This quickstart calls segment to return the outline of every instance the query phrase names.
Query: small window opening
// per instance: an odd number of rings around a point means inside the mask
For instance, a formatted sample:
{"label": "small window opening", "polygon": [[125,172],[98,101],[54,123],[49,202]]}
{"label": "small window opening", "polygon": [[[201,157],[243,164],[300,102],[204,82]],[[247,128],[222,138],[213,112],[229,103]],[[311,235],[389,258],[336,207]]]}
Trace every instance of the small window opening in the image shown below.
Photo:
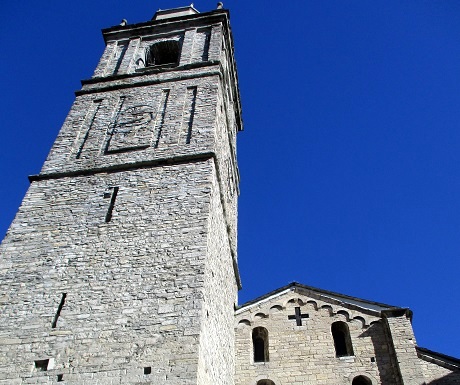
{"label": "small window opening", "polygon": [[36,360],[35,363],[35,367],[36,371],[48,371],[49,359],[44,359],[46,360]]}
{"label": "small window opening", "polygon": [[146,62],[148,67],[149,66],[174,65],[178,65],[180,52],[179,45],[179,41],[175,40],[168,40],[155,43],[150,46],[147,52]]}
{"label": "small window opening", "polygon": [[144,367],[144,375],[150,375],[152,370],[151,371],[151,367]]}
{"label": "small window opening", "polygon": [[338,321],[331,324],[331,330],[334,342],[335,349],[337,357],[352,356],[354,355],[352,345],[351,339],[348,326],[345,322]]}
{"label": "small window opening", "polygon": [[258,327],[253,329],[252,336],[253,344],[254,358],[254,362],[268,362],[269,360],[268,330],[262,327]]}
{"label": "small window opening", "polygon": [[62,382],[64,381],[63,377],[65,376],[62,374],[58,374],[57,377],[57,382]]}
{"label": "small window opening", "polygon": [[372,381],[367,377],[362,375],[355,377],[352,382],[352,385],[372,385]]}

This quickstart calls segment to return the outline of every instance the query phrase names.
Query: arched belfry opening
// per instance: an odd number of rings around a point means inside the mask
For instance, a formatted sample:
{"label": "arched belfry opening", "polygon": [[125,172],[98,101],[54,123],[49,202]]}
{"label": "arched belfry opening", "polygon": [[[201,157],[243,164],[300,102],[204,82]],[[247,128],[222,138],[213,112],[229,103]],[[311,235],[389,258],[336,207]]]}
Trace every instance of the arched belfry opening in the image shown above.
{"label": "arched belfry opening", "polygon": [[146,56],[146,60],[147,66],[177,65],[179,61],[180,51],[180,46],[179,41],[173,40],[167,40],[165,41],[160,41],[153,44],[148,48]]}
{"label": "arched belfry opening", "polygon": [[269,349],[268,330],[263,327],[255,327],[252,332],[253,350],[253,354],[254,362],[269,362]]}
{"label": "arched belfry opening", "polygon": [[367,377],[362,375],[358,375],[360,376],[355,377],[352,382],[352,385],[372,385],[372,381]]}
{"label": "arched belfry opening", "polygon": [[331,332],[333,337],[336,354],[337,357],[352,356],[354,355],[353,350],[352,343],[350,335],[348,326],[345,322],[341,321],[336,321],[331,326]]}

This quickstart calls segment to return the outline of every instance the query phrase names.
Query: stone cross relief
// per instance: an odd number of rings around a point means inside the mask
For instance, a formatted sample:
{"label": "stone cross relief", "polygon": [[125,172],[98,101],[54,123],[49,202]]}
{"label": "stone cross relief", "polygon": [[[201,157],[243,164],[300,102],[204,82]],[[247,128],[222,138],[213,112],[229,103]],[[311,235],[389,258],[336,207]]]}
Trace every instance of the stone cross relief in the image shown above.
{"label": "stone cross relief", "polygon": [[289,315],[288,318],[290,320],[296,319],[296,325],[298,326],[302,326],[302,319],[310,318],[308,314],[302,314],[301,311],[300,307],[295,307],[295,314],[293,315]]}

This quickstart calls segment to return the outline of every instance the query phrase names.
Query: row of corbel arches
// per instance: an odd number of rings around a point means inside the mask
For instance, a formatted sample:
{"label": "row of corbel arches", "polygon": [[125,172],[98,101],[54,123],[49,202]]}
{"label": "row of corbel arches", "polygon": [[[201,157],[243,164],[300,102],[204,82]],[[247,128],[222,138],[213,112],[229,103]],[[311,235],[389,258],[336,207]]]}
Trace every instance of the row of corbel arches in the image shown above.
{"label": "row of corbel arches", "polygon": [[283,305],[274,305],[270,307],[268,313],[264,312],[258,312],[253,315],[252,320],[248,319],[241,319],[238,323],[250,326],[254,320],[270,318],[270,315],[284,310],[287,305],[296,305],[300,306],[311,305],[315,311],[326,310],[331,317],[336,315],[340,315],[344,316],[347,322],[357,321],[362,323],[362,327],[366,327],[373,324],[379,321],[368,322],[364,317],[360,316],[354,316],[349,312],[342,308],[338,309],[334,309],[331,305],[319,305],[315,300],[309,300],[305,302],[298,298],[292,298],[284,303]]}

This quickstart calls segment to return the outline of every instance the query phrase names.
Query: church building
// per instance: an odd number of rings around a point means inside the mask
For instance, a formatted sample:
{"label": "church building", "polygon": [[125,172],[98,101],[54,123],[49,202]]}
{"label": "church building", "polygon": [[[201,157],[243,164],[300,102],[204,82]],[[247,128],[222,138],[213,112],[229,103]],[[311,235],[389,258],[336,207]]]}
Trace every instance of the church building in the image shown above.
{"label": "church building", "polygon": [[106,47],[92,77],[84,81],[40,173],[29,177],[31,185],[0,247],[0,385],[40,384],[111,385],[443,385],[460,384],[460,360],[417,346],[411,323],[411,310],[293,283],[240,306],[236,296],[241,287],[237,253],[237,203],[239,192],[239,174],[236,155],[236,135],[243,130],[240,99],[229,13],[220,2],[216,10],[201,13],[192,6],[157,11],[151,21],[135,24],[122,23],[102,31]]}

